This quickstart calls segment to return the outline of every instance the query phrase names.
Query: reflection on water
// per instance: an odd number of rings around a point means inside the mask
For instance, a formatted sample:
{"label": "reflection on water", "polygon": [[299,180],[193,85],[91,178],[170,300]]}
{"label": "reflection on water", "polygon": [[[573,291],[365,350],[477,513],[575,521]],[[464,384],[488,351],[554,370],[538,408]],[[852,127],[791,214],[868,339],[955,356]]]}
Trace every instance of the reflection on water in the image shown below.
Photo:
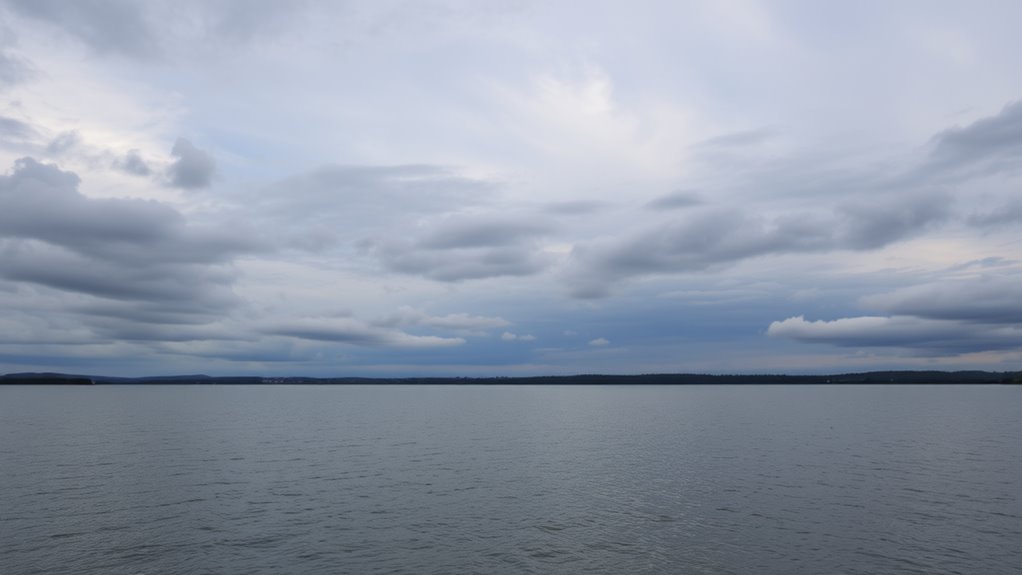
{"label": "reflection on water", "polygon": [[870,573],[1016,573],[1022,562],[1022,388],[997,386],[816,387],[748,386],[678,387],[345,387],[104,386],[0,388],[0,573],[250,573]]}

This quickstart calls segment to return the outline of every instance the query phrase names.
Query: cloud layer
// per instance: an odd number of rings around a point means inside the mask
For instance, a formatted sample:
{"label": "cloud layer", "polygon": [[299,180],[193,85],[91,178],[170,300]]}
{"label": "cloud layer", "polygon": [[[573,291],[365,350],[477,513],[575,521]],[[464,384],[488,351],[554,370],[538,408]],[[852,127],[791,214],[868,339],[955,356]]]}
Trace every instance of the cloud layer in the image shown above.
{"label": "cloud layer", "polygon": [[1022,368],[1019,243],[1022,230],[1022,78],[1016,73],[1021,6],[1013,2],[876,6],[691,3],[596,3],[585,10],[559,3],[250,2],[0,0],[0,302],[0,371],[61,369],[76,371],[355,374],[477,374],[686,371],[815,371],[913,367]]}
{"label": "cloud layer", "polygon": [[[178,138],[172,149],[172,156],[177,159],[168,167],[168,174],[170,185],[185,189],[192,189],[206,187],[210,185],[216,170],[215,162],[212,156],[206,152],[196,147],[186,139]],[[135,172],[145,171],[137,156],[130,156],[130,151],[125,166],[130,172],[133,167]]]}
{"label": "cloud layer", "polygon": [[0,278],[16,285],[35,286],[36,300],[27,304],[48,307],[47,314],[72,316],[94,334],[97,342],[116,340],[148,340],[213,339],[224,337],[202,327],[219,321],[240,303],[232,289],[237,275],[231,264],[237,256],[259,252],[263,248],[250,239],[226,234],[219,230],[190,225],[179,212],[162,203],[133,199],[94,199],[80,194],[77,175],[26,157],[18,161],[9,175],[0,176],[0,197],[5,208],[0,215]]}

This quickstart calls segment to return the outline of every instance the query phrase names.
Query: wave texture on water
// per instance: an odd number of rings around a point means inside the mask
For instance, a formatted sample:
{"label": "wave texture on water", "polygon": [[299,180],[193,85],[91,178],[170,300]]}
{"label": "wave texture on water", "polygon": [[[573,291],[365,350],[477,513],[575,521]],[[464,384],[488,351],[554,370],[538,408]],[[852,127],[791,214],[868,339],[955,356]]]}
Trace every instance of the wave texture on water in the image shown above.
{"label": "wave texture on water", "polygon": [[1018,573],[1022,535],[1022,389],[996,386],[750,387],[414,387],[236,387],[112,386],[87,388],[6,388],[0,395],[0,573],[22,574],[429,573],[789,573],[893,574]]}

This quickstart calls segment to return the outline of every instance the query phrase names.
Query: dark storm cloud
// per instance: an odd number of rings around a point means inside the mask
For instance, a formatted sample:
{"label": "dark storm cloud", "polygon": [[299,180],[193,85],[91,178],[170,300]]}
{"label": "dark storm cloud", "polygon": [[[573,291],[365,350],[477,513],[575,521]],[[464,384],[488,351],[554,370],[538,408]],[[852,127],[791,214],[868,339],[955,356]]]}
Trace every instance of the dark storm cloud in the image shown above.
{"label": "dark storm cloud", "polygon": [[532,275],[544,269],[549,261],[539,250],[536,241],[549,227],[533,218],[525,219],[499,218],[480,216],[449,218],[434,223],[432,228],[417,239],[407,240],[394,238],[374,243],[371,251],[391,270],[406,274],[419,275],[440,281],[456,281],[491,277]]}
{"label": "dark storm cloud", "polygon": [[100,53],[116,53],[133,57],[149,57],[159,54],[159,48],[152,34],[150,24],[144,12],[145,3],[135,2],[131,0],[77,0],[73,1],[55,0],[5,0],[5,3],[21,15],[48,23],[64,31]]}
{"label": "dark storm cloud", "polygon": [[[93,199],[79,194],[77,175],[27,158],[18,161],[11,174],[0,176],[0,204],[0,276],[11,281],[31,284],[66,293],[88,296],[107,303],[78,304],[77,312],[121,318],[125,321],[144,320],[162,312],[171,323],[197,323],[203,315],[207,321],[238,302],[231,289],[235,274],[230,265],[235,256],[260,249],[254,242],[215,230],[191,227],[178,212],[159,202],[128,199]],[[82,307],[99,306],[89,311]],[[133,317],[132,310],[143,313]]]}
{"label": "dark storm cloud", "polygon": [[978,120],[965,127],[955,127],[937,134],[933,139],[933,146],[930,159],[934,167],[945,169],[986,166],[990,169],[1016,169],[1022,166],[1022,101],[1008,104],[996,115]]}
{"label": "dark storm cloud", "polygon": [[216,171],[216,163],[211,155],[195,146],[188,140],[184,138],[178,138],[173,147],[171,153],[176,159],[168,168],[169,182],[171,186],[186,189],[195,189],[209,186]]}

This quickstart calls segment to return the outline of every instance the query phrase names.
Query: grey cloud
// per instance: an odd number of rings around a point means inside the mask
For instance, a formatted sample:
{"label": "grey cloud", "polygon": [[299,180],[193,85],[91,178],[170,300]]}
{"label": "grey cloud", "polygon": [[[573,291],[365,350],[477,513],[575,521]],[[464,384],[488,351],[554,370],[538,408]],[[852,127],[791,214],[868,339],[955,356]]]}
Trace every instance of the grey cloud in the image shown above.
{"label": "grey cloud", "polygon": [[419,241],[419,246],[428,249],[438,249],[496,247],[511,245],[525,238],[532,237],[547,231],[547,226],[527,221],[486,218],[461,218],[456,220],[445,222]]}
{"label": "grey cloud", "polygon": [[18,57],[9,51],[5,50],[0,47],[0,91],[20,83],[30,77],[31,73],[31,67],[23,59]]}
{"label": "grey cloud", "polygon": [[845,318],[829,321],[807,321],[802,315],[771,323],[767,331],[770,336],[786,338],[807,343],[820,343],[844,347],[876,348],[887,347],[909,349],[924,355],[940,355],[1009,350],[1022,348],[1022,330],[1015,326],[992,326],[906,316],[894,316],[890,317],[870,316]]}
{"label": "grey cloud", "polygon": [[311,213],[348,216],[355,222],[363,221],[366,217],[374,219],[396,213],[425,214],[435,213],[480,202],[483,194],[492,190],[492,185],[487,182],[462,177],[443,167],[424,165],[369,166],[344,166],[336,165],[321,168],[306,174],[285,179],[262,190],[257,198],[264,208],[287,215]]}
{"label": "grey cloud", "polygon": [[14,48],[17,44],[15,32],[4,24],[0,15],[0,92],[23,82],[33,76],[33,69],[29,61],[20,56]]}
{"label": "grey cloud", "polygon": [[755,257],[776,254],[875,249],[918,233],[947,216],[947,202],[939,197],[921,195],[889,201],[885,204],[849,204],[827,213],[790,214],[772,218],[749,216],[740,211],[701,210],[680,221],[670,222],[622,239],[604,239],[576,245],[572,251],[569,276],[573,294],[579,298],[605,297],[616,282],[632,277],[653,274],[666,274],[698,271]]}
{"label": "grey cloud", "polygon": [[927,356],[1022,349],[1022,282],[1018,275],[1001,275],[922,284],[862,298],[859,302],[866,308],[880,312],[886,315],[843,318],[830,321],[807,321],[802,315],[771,323],[768,335],[812,343],[822,343],[845,347],[893,347],[909,349]]}
{"label": "grey cloud", "polygon": [[172,154],[177,159],[168,167],[169,185],[184,189],[195,189],[209,186],[216,171],[216,165],[212,156],[206,152],[194,146],[191,142],[184,138],[178,138],[173,147]]}
{"label": "grey cloud", "polygon": [[774,130],[767,128],[760,128],[729,133],[702,141],[697,146],[703,148],[713,148],[717,149],[736,148],[758,145],[776,136]]}
{"label": "grey cloud", "polygon": [[[131,0],[0,0],[20,16],[45,24],[80,42],[94,52],[103,55],[115,55],[142,60],[165,60],[196,52],[206,56],[236,46],[246,47],[256,43],[265,43],[294,28],[310,3],[306,0],[282,2],[275,0],[178,0],[174,2],[138,2]],[[0,52],[0,81],[3,81],[3,56]]]}
{"label": "grey cloud", "polygon": [[3,140],[12,139],[16,139],[20,140],[32,138],[36,135],[35,129],[27,123],[17,119],[4,116],[0,116],[0,131],[3,135]]}
{"label": "grey cloud", "polygon": [[291,20],[304,11],[309,3],[307,0],[293,0],[286,2],[275,0],[226,0],[207,7],[211,11],[207,19],[208,33],[216,37],[224,37],[238,41],[247,42],[275,35],[284,29]]}
{"label": "grey cloud", "polygon": [[390,270],[411,275],[420,275],[434,280],[448,282],[506,276],[524,276],[536,274],[544,269],[548,264],[548,260],[533,249],[518,246],[497,248],[437,250],[422,250],[413,245],[396,243],[388,243],[376,248],[374,252]]}
{"label": "grey cloud", "polygon": [[974,260],[972,260],[951,266],[947,271],[978,270],[989,269],[1006,268],[1014,266],[1020,262],[998,256],[993,256]]}
{"label": "grey cloud", "polygon": [[55,26],[100,53],[116,53],[132,57],[151,57],[159,54],[160,50],[147,17],[143,10],[146,4],[127,0],[77,0],[70,2],[59,0],[6,0],[7,4],[20,14]]}
{"label": "grey cloud", "polygon": [[0,214],[0,234],[36,239],[77,250],[121,244],[147,244],[171,237],[185,224],[180,214],[168,206],[153,201],[114,199],[90,199],[76,191],[80,180],[74,173],[62,171],[51,165],[42,164],[30,158],[23,158],[16,163],[14,172],[8,176],[0,176],[0,193],[4,198],[5,209]]}
{"label": "grey cloud", "polygon": [[702,199],[695,193],[688,191],[679,191],[656,198],[646,204],[647,208],[655,210],[665,210],[692,207],[703,203]]}
{"label": "grey cloud", "polygon": [[231,341],[239,339],[236,334],[222,327],[204,322],[200,325],[160,324],[149,323],[132,318],[132,321],[119,321],[101,320],[91,322],[90,328],[94,334],[100,338],[108,340],[136,342],[187,342],[200,341],[205,342],[219,340]]}
{"label": "grey cloud", "polygon": [[489,182],[462,177],[443,167],[423,165],[369,166],[344,166],[332,165],[286,179],[236,198],[239,208],[238,216],[258,227],[272,229],[280,246],[295,250],[321,252],[336,250],[345,252],[345,257],[356,258],[382,254],[378,246],[406,243],[401,240],[390,240],[391,234],[414,230],[418,219],[441,213],[483,204],[489,201],[494,186]]}
{"label": "grey cloud", "polygon": [[0,261],[3,265],[2,275],[7,279],[69,296],[66,303],[55,305],[50,312],[51,316],[62,315],[75,318],[95,334],[97,343],[105,339],[164,340],[206,339],[214,336],[222,338],[202,326],[218,321],[241,303],[231,288],[237,275],[232,269],[224,266],[174,265],[153,262],[141,268],[116,262],[92,259],[39,244],[23,243],[10,250],[8,241],[0,240]]}
{"label": "grey cloud", "polygon": [[718,211],[705,213],[693,220],[664,224],[625,238],[607,238],[591,242],[576,244],[572,251],[568,274],[573,296],[584,298],[595,298],[608,296],[612,287],[617,282],[633,277],[651,274],[674,273],[702,270],[718,264],[735,261],[769,251],[770,245],[778,240],[770,237],[762,222],[750,220],[740,213]]}
{"label": "grey cloud", "polygon": [[[100,317],[115,320],[153,325],[190,325],[209,323],[211,316],[220,316],[224,309],[232,307],[236,302],[235,296],[229,289],[233,275],[222,269],[219,276],[208,278],[209,283],[201,287],[206,293],[198,293],[198,298],[182,298],[142,301],[102,299],[66,305],[67,311],[80,315]],[[219,297],[212,297],[209,292],[211,284],[219,286]]]}
{"label": "grey cloud", "polygon": [[958,168],[983,164],[991,164],[996,168],[1022,168],[1022,101],[1008,104],[996,115],[981,119],[965,127],[955,127],[937,134],[933,139],[933,146],[930,159],[934,168]]}
{"label": "grey cloud", "polygon": [[508,321],[500,317],[476,316],[463,313],[451,314],[443,316],[432,316],[420,310],[409,307],[402,307],[395,312],[373,323],[373,325],[384,327],[420,326],[458,331],[470,331],[483,330],[502,327],[510,325]]}
{"label": "grey cloud", "polygon": [[1022,223],[1022,200],[1016,198],[1012,198],[995,208],[985,211],[978,211],[968,216],[967,221],[970,224],[982,228],[988,228],[998,226],[1003,226]]}
{"label": "grey cloud", "polygon": [[231,288],[236,274],[231,265],[235,256],[261,249],[252,241],[189,225],[177,210],[153,201],[89,198],[77,192],[78,176],[28,158],[18,161],[12,174],[0,176],[0,201],[5,208],[0,213],[0,275],[5,279],[77,296],[78,303],[65,305],[63,312],[116,319],[128,323],[141,323],[162,318],[165,323],[192,324],[211,321],[239,303]]}
{"label": "grey cloud", "polygon": [[80,134],[74,130],[61,133],[47,144],[46,149],[47,154],[54,156],[59,156],[79,145],[82,141]]}
{"label": "grey cloud", "polygon": [[776,244],[778,240],[770,237],[764,223],[750,219],[738,212],[704,212],[699,218],[683,222],[665,224],[622,241],[611,241],[606,245],[578,246],[575,255],[594,263],[612,276],[618,272],[633,274],[701,269],[722,261],[731,261],[768,251],[771,244]]}
{"label": "grey cloud", "polygon": [[141,156],[138,150],[132,149],[127,152],[123,157],[114,162],[114,167],[132,175],[143,176],[151,175],[152,171],[147,162]]}
{"label": "grey cloud", "polygon": [[324,250],[338,245],[369,244],[365,238],[376,233],[387,234],[396,229],[407,229],[413,226],[413,219],[486,203],[494,186],[488,182],[462,177],[443,167],[420,165],[398,165],[394,166],[327,166],[305,174],[285,179],[236,199],[243,207],[245,218],[262,226],[271,227],[284,244],[292,248],[304,250]]}
{"label": "grey cloud", "polygon": [[72,322],[46,314],[32,313],[36,310],[26,311],[9,304],[0,313],[0,345],[7,346],[15,345],[28,346],[57,345],[79,345],[93,343],[95,339],[91,331]]}
{"label": "grey cloud", "polygon": [[425,336],[411,335],[396,329],[387,329],[366,324],[352,318],[312,318],[279,323],[265,327],[261,331],[266,334],[290,337],[307,340],[338,343],[370,347],[443,347],[464,344],[465,340],[461,338],[447,338],[435,336]]}
{"label": "grey cloud", "polygon": [[485,217],[472,217],[448,218],[433,224],[433,228],[416,240],[388,240],[375,243],[370,251],[382,261],[390,270],[408,274],[420,275],[439,281],[455,281],[493,277],[533,275],[546,267],[548,260],[538,249],[535,240],[549,228],[540,222],[517,219]]}
{"label": "grey cloud", "polygon": [[[677,204],[689,208],[669,222],[617,238],[605,238],[575,244],[567,274],[575,296],[600,297],[607,295],[617,281],[635,276],[699,271],[749,258],[774,254],[877,249],[926,232],[938,226],[966,224],[984,228],[1022,223],[1022,205],[1013,197],[1004,198],[1003,170],[1022,167],[1022,103],[1013,103],[995,115],[965,127],[947,130],[935,135],[930,155],[920,164],[907,170],[881,164],[872,170],[857,166],[834,168],[807,167],[805,156],[754,168],[750,174],[743,170],[732,186],[771,190],[771,197],[798,207],[799,211],[773,216],[783,204],[767,205],[764,216],[710,209],[693,204],[684,194],[656,198],[648,207],[663,210]],[[715,149],[758,142],[770,136],[769,131],[752,131],[707,141],[701,145]],[[986,186],[985,203],[961,201],[963,194]],[[830,198],[843,198],[828,208],[802,209]],[[976,205],[972,214],[962,213]]]}
{"label": "grey cloud", "polygon": [[547,211],[553,214],[564,215],[582,215],[596,212],[606,207],[604,202],[585,200],[579,200],[575,201],[562,202],[550,204],[547,208]]}
{"label": "grey cloud", "polygon": [[536,337],[530,334],[517,334],[510,332],[506,331],[502,333],[500,339],[503,341],[518,341],[531,342],[536,340]]}
{"label": "grey cloud", "polygon": [[[939,132],[932,137],[927,154],[916,160],[901,158],[872,158],[870,165],[863,165],[861,157],[833,157],[822,151],[806,151],[793,155],[766,159],[761,155],[732,157],[731,151],[711,147],[711,165],[719,187],[753,200],[769,196],[775,203],[768,208],[776,209],[781,202],[801,206],[847,198],[856,198],[857,209],[868,208],[867,198],[873,197],[886,204],[891,197],[908,196],[908,201],[928,196],[932,201],[929,205],[924,201],[915,207],[916,214],[935,222],[941,218],[939,214],[926,215],[926,211],[945,210],[945,214],[960,222],[968,205],[962,202],[952,210],[945,204],[955,198],[969,197],[970,203],[983,196],[987,204],[977,204],[968,222],[978,226],[1012,223],[1016,222],[1014,201],[1004,201],[1010,190],[1004,179],[1018,173],[1022,165],[1022,101],[1006,105],[1000,112],[963,127],[956,127]],[[899,225],[895,221],[888,227],[877,219],[874,224],[859,219],[864,225],[858,237],[867,244],[874,237],[883,241]],[[944,195],[944,199],[933,197],[935,193]],[[730,158],[719,164],[718,157]],[[882,211],[877,216],[887,217]]]}
{"label": "grey cloud", "polygon": [[83,293],[103,298],[132,300],[183,301],[209,297],[209,290],[213,285],[229,283],[233,276],[222,277],[224,272],[214,269],[198,270],[186,265],[152,265],[145,268],[126,266],[121,262],[99,260],[43,244],[20,242],[13,245],[5,245],[0,255],[4,261],[3,276],[9,280],[34,283],[69,292]]}
{"label": "grey cloud", "polygon": [[315,360],[322,361],[322,357],[315,357],[320,350],[303,350],[292,341],[281,338],[269,338],[259,337],[258,339],[241,341],[236,340],[214,339],[210,341],[186,341],[164,342],[159,347],[160,353],[221,361],[255,363],[261,365],[280,362],[292,362],[304,360]]}
{"label": "grey cloud", "polygon": [[951,198],[943,193],[930,193],[897,197],[894,201],[845,205],[838,208],[839,232],[839,242],[855,249],[872,249],[882,247],[903,238],[914,234],[949,218],[951,214]]}
{"label": "grey cloud", "polygon": [[910,287],[883,294],[865,297],[860,301],[864,307],[894,315],[904,315],[936,320],[955,320],[989,324],[1022,324],[1022,279],[1015,277],[994,276],[968,280],[947,281]]}

